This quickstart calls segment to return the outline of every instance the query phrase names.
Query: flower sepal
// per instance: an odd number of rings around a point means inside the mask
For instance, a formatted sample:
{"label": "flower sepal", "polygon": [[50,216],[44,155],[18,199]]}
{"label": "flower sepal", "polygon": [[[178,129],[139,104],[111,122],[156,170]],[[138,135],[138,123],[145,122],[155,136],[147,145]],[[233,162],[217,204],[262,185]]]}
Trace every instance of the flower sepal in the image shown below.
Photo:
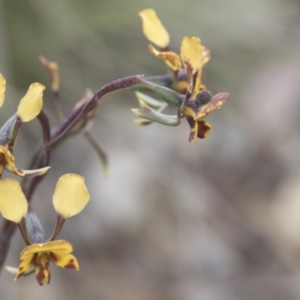
{"label": "flower sepal", "polygon": [[43,175],[50,169],[50,166],[45,167],[43,168],[31,170],[27,170],[17,169],[14,164],[15,163],[11,163],[9,160],[6,166],[6,167],[10,172],[14,173],[19,176],[22,177],[26,178],[30,178]]}
{"label": "flower sepal", "polygon": [[168,48],[169,44],[169,35],[167,31],[161,22],[156,13],[153,9],[143,9],[139,14],[142,20],[143,24],[143,30],[144,34],[148,39],[150,41],[160,47],[160,48],[164,49]]}
{"label": "flower sepal", "polygon": [[[132,112],[141,118],[154,122],[169,126],[175,126],[179,125],[180,121],[180,119],[177,114],[174,116],[166,115],[157,111],[147,106],[143,107],[134,109],[131,109]],[[140,125],[140,119],[139,119],[134,122],[138,125]]]}
{"label": "flower sepal", "polygon": [[[159,101],[146,94],[137,91],[135,93],[141,108],[149,106],[155,109],[156,111],[161,113],[162,112],[168,107],[168,104],[164,102]],[[141,126],[146,126],[151,124],[153,122],[151,121],[143,118],[141,119],[135,119],[134,122],[136,125]]]}
{"label": "flower sepal", "polygon": [[44,229],[38,217],[31,207],[29,208],[25,219],[25,223],[27,236],[30,243],[30,244],[37,243],[42,243],[46,241]]}
{"label": "flower sepal", "polygon": [[[9,266],[5,266],[6,271],[11,274],[16,276],[18,273],[19,268]],[[23,275],[24,277],[30,275],[34,273],[34,268],[33,266],[29,268]]]}
{"label": "flower sepal", "polygon": [[21,124],[20,119],[16,116],[18,115],[14,115],[8,119],[0,129],[0,145],[6,146],[5,145],[13,146],[15,140],[18,132],[19,127]]}
{"label": "flower sepal", "polygon": [[31,84],[27,92],[23,98],[20,101],[17,111],[17,116],[23,121],[21,122],[26,122],[30,121],[36,117],[40,112],[42,108],[43,104],[43,92],[45,88],[45,86],[37,82]]}
{"label": "flower sepal", "polygon": [[26,216],[28,208],[27,200],[22,191],[20,184],[14,179],[7,178],[0,181],[0,212],[4,218],[17,224],[22,223]]}
{"label": "flower sepal", "polygon": [[166,87],[158,85],[149,81],[143,80],[142,81],[141,79],[140,84],[146,87],[157,94],[167,103],[171,106],[174,107],[180,107],[184,99],[184,95],[182,95]]}
{"label": "flower sepal", "polygon": [[170,70],[174,72],[178,72],[180,70],[181,66],[181,61],[180,56],[175,53],[176,52],[168,51],[159,51],[154,47],[150,44],[149,44],[148,48],[150,52],[151,53],[158,58],[164,61],[167,66]]}
{"label": "flower sepal", "polygon": [[144,105],[142,104],[146,104],[155,109],[160,109],[163,105],[164,103],[146,94],[136,91],[135,94],[138,100],[141,107]]}
{"label": "flower sepal", "polygon": [[56,212],[60,216],[65,219],[69,218],[77,214],[83,210],[89,200],[90,196],[84,182],[84,178],[77,174],[68,173],[60,177],[57,183],[55,191],[53,197],[53,204]]}

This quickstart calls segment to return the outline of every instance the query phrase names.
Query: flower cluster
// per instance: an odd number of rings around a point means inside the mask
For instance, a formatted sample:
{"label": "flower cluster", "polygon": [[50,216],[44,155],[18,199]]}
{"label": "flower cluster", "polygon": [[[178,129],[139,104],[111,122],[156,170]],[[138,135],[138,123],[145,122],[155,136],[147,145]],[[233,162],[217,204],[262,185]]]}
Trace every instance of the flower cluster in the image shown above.
{"label": "flower cluster", "polygon": [[[29,272],[32,266],[33,266],[38,282],[42,285],[50,282],[50,277],[49,260],[61,267],[79,269],[78,263],[75,257],[71,254],[72,250],[71,244],[64,240],[54,240],[60,231],[65,219],[70,217],[80,212],[84,207],[89,199],[89,195],[84,183],[83,177],[75,174],[66,174],[59,179],[53,198],[53,203],[58,216],[57,226],[52,236],[49,240],[45,239],[42,226],[32,208],[28,209],[28,203],[21,186],[19,182],[13,179],[8,178],[0,180],[0,212],[5,219],[18,224],[27,247],[22,251],[20,257],[21,263],[17,272],[16,279]],[[49,166],[31,170],[21,170],[16,167],[14,161],[13,150],[18,133],[20,128],[23,123],[28,122],[37,117],[41,118],[43,102],[43,93],[45,86],[39,83],[32,83],[27,92],[20,102],[16,113],[6,121],[0,130],[0,178],[5,169],[23,178],[30,178],[43,175],[49,170]],[[0,107],[4,103],[6,84],[4,76],[0,73]]]}
{"label": "flower cluster", "polygon": [[[150,52],[158,58],[164,61],[169,71],[169,76],[155,76],[143,79],[141,84],[159,95],[166,103],[163,103],[151,97],[140,92],[136,93],[141,108],[131,110],[137,115],[142,118],[134,121],[139,125],[146,125],[152,122],[157,122],[165,125],[174,126],[179,125],[181,118],[185,118],[188,122],[191,128],[189,137],[189,141],[193,141],[197,138],[205,138],[211,129],[211,125],[203,119],[213,110],[220,108],[228,96],[228,93],[219,93],[213,97],[202,82],[203,67],[210,60],[210,52],[206,47],[202,46],[200,38],[196,37],[184,37],[181,44],[180,55],[169,50],[169,35],[153,9],[145,9],[139,13],[142,20],[143,26],[143,31],[148,40],[161,49],[157,50],[151,43],[149,47]],[[173,116],[166,115],[162,113],[168,105],[177,108],[177,114]]]}
{"label": "flower cluster", "polygon": [[[49,72],[54,101],[61,124],[52,129],[46,114],[43,110],[43,93],[45,86],[39,83],[32,83],[27,92],[20,102],[16,113],[6,121],[0,130],[0,214],[7,220],[3,227],[4,231],[0,233],[0,239],[5,241],[0,244],[0,256],[7,249],[13,232],[14,224],[18,226],[26,245],[20,255],[21,262],[19,268],[5,267],[8,271],[16,275],[15,279],[35,273],[36,279],[40,285],[49,284],[51,277],[50,262],[62,268],[79,270],[79,265],[75,256],[71,254],[73,250],[72,246],[68,241],[57,238],[66,219],[71,217],[82,211],[89,200],[90,196],[84,182],[84,178],[78,174],[68,173],[59,178],[53,197],[53,205],[58,217],[56,226],[52,235],[49,239],[45,238],[43,227],[30,202],[34,191],[45,174],[50,168],[50,159],[52,151],[59,145],[75,135],[82,133],[89,143],[96,151],[103,165],[105,175],[108,175],[107,155],[89,132],[96,114],[100,98],[108,94],[138,84],[142,76],[130,76],[116,80],[104,86],[95,93],[87,90],[81,100],[76,103],[72,111],[65,115],[61,104],[59,84],[58,64],[41,57],[40,61]],[[30,167],[38,167],[30,170],[21,170],[16,167],[13,151],[18,133],[22,124],[30,121],[36,117],[40,123],[43,135],[43,143],[34,152]],[[0,74],[0,108],[4,102],[6,83],[4,76]],[[21,184],[13,178],[1,179],[4,168],[24,179]],[[0,268],[2,267],[1,263],[4,259],[0,260]]]}
{"label": "flower cluster", "polygon": [[[40,285],[49,284],[51,277],[50,262],[62,268],[79,270],[79,265],[76,257],[72,254],[73,250],[72,246],[68,241],[57,238],[66,219],[71,217],[82,211],[88,202],[90,197],[83,177],[77,174],[67,173],[59,178],[53,196],[53,203],[57,216],[56,226],[51,237],[46,240],[43,228],[31,204],[32,196],[41,181],[50,167],[51,155],[58,145],[66,141],[75,135],[82,133],[89,143],[95,150],[102,163],[105,174],[108,175],[107,155],[89,132],[98,109],[99,101],[108,94],[128,88],[134,88],[141,108],[131,110],[141,118],[134,121],[139,125],[146,125],[155,122],[171,126],[178,126],[182,118],[186,119],[190,127],[189,141],[193,141],[197,138],[205,138],[211,129],[211,125],[203,120],[211,111],[220,108],[229,95],[225,93],[220,93],[213,96],[206,88],[202,81],[203,66],[210,60],[210,51],[202,45],[201,40],[196,37],[184,37],[181,44],[180,55],[169,50],[169,35],[154,11],[150,8],[140,12],[145,36],[156,46],[150,44],[149,49],[152,54],[166,64],[169,72],[165,75],[152,76],[144,78],[140,75],[130,76],[115,80],[103,86],[95,93],[87,90],[80,101],[75,104],[73,109],[66,115],[63,109],[61,102],[59,74],[57,63],[49,61],[44,57],[40,57],[40,61],[50,75],[54,104],[61,122],[58,126],[51,128],[47,115],[43,110],[43,93],[45,86],[40,83],[31,84],[27,92],[20,102],[15,114],[8,119],[0,129],[0,213],[5,220],[5,224],[0,231],[0,269],[9,249],[10,241],[16,225],[18,226],[26,245],[20,255],[21,262],[18,268],[7,267],[7,270],[16,275],[15,279],[34,273]],[[22,124],[30,121],[35,118],[39,121],[43,139],[34,152],[29,170],[23,170],[16,167],[13,153],[17,136]],[[0,74],[0,108],[4,102],[6,83],[4,76]],[[21,178],[21,183],[11,178],[1,179],[2,175],[5,169],[13,173]],[[176,115],[167,115],[163,113],[168,106],[175,107]],[[164,102],[160,101],[145,93],[145,90],[154,92],[161,97]]]}

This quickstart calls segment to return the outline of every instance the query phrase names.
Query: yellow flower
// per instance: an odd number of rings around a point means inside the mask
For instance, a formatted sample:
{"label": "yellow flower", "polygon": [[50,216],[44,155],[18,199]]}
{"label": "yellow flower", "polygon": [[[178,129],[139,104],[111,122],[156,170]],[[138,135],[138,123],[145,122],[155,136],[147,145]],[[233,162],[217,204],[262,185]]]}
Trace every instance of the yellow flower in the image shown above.
{"label": "yellow flower", "polygon": [[211,125],[203,120],[210,112],[221,107],[221,106],[228,97],[228,93],[220,93],[212,97],[210,92],[201,88],[198,84],[202,85],[199,79],[199,71],[201,74],[203,59],[203,50],[200,39],[184,37],[181,46],[181,56],[186,69],[188,86],[186,92],[185,99],[182,104],[181,109],[182,114],[187,120],[191,128],[189,138],[190,143],[197,138],[205,138],[211,130]]}
{"label": "yellow flower", "polygon": [[[179,117],[185,117],[191,128],[189,138],[189,142],[193,141],[197,138],[205,138],[211,130],[211,125],[202,119],[213,110],[220,108],[228,96],[228,93],[220,93],[212,97],[210,93],[206,89],[202,82],[202,72],[204,65],[210,60],[210,52],[206,47],[202,46],[200,38],[194,37],[184,37],[181,44],[180,55],[168,50],[168,44],[163,47],[161,43],[158,43],[156,39],[161,33],[165,36],[165,30],[153,10],[148,9],[141,12],[144,32],[145,36],[152,42],[162,48],[162,51],[159,51],[150,44],[149,47],[150,52],[165,62],[168,67],[173,73],[173,89],[178,92],[186,95],[179,110],[180,114]],[[185,70],[185,78],[180,80],[179,72]],[[180,123],[172,120],[172,124],[178,125]],[[157,117],[161,117],[161,115],[153,113]]]}
{"label": "yellow flower", "polygon": [[19,183],[15,180],[11,179],[5,179],[0,181],[0,211],[3,217],[18,224],[22,234],[28,246],[21,252],[20,257],[21,262],[15,279],[17,279],[26,273],[33,265],[36,277],[40,285],[49,284],[51,277],[49,263],[51,262],[62,268],[69,268],[79,270],[78,260],[71,253],[73,250],[71,244],[64,240],[55,240],[61,229],[66,219],[75,215],[82,211],[88,202],[90,197],[82,176],[75,174],[65,174],[59,178],[53,197],[53,205],[58,215],[58,219],[56,227],[52,236],[49,240],[45,240],[42,228],[36,215],[32,210],[28,211],[28,205]]}
{"label": "yellow flower", "polygon": [[[31,177],[44,174],[49,168],[49,167],[41,169],[28,171],[26,170],[21,170],[17,169],[14,163],[14,157],[12,153],[12,146],[16,137],[16,133],[21,123],[30,121],[37,116],[40,112],[42,108],[43,102],[42,98],[43,96],[43,91],[45,88],[42,84],[38,83],[34,83],[30,85],[28,90],[24,97],[20,101],[16,114],[9,119],[3,126],[0,130],[0,177],[5,167],[10,171],[14,173],[19,176],[25,177]],[[0,73],[0,107],[3,105],[4,101],[6,85],[6,81],[3,75]]]}
{"label": "yellow flower", "polygon": [[193,65],[197,65],[198,71],[193,96],[196,96],[197,93],[205,88],[202,82],[202,70],[204,66],[210,59],[210,53],[209,49],[201,45],[201,41],[199,38],[191,37],[185,37],[182,42],[181,47],[181,53],[179,56],[176,52],[169,51],[169,36],[165,28],[161,23],[153,9],[145,9],[139,13],[142,19],[144,33],[148,40],[160,47],[162,51],[157,50],[157,49],[149,43],[149,51],[159,59],[163,60],[173,74],[174,83],[173,84],[173,89],[181,93],[185,93],[188,86],[189,80],[178,80],[178,72],[183,70],[187,67],[185,61],[185,54],[187,53],[191,54],[193,51],[194,55],[193,58],[199,61],[193,61]]}

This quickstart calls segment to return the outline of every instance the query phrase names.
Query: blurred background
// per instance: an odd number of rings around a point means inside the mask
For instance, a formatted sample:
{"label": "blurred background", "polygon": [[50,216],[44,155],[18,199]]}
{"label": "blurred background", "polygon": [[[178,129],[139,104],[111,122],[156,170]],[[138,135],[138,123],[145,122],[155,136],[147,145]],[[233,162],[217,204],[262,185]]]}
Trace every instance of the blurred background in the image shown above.
{"label": "blurred background", "polygon": [[[51,170],[35,193],[33,204],[49,237],[55,225],[56,218],[51,201],[57,178],[68,171],[84,175],[92,199],[82,213],[67,221],[60,235],[72,243],[81,268],[79,272],[60,269],[52,265],[52,280],[49,286],[40,287],[32,275],[13,282],[13,276],[3,270],[0,281],[0,299],[47,299],[190,300],[279,300],[300,299],[300,47],[300,2],[295,0],[247,0],[193,0],[164,2],[156,0],[147,1],[61,0],[46,1],[32,0],[0,0],[0,70],[7,80],[6,102],[0,112],[2,123],[16,110],[19,101],[31,83],[37,81],[48,85],[43,102],[53,126],[59,123],[54,107],[48,75],[37,59],[41,54],[60,64],[61,92],[65,109],[69,111],[88,87],[95,91],[108,82],[124,76],[138,74],[154,75],[166,73],[165,65],[147,51],[148,42],[142,33],[139,11],[149,7],[154,8],[171,35],[171,49],[178,52],[183,36],[199,36],[212,53],[212,58],[204,70],[204,83],[213,93],[230,92],[230,97],[221,109],[210,114],[207,119],[214,127],[207,139],[188,143],[189,126],[184,120],[179,127],[167,127],[157,124],[146,127],[135,127],[130,109],[138,105],[132,90],[108,96],[101,105],[91,133],[109,155],[111,176],[105,179],[97,156],[84,137],[79,135],[57,149],[52,158]],[[37,120],[22,127],[15,151],[17,167],[25,168],[41,135]],[[17,266],[24,244],[18,232],[13,239],[6,265]]]}

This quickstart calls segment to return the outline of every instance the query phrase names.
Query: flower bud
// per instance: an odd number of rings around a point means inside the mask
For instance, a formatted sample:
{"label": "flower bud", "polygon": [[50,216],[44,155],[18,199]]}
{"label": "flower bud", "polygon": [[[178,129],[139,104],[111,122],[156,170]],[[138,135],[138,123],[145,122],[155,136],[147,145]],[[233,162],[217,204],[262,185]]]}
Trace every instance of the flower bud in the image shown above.
{"label": "flower bud", "polygon": [[15,115],[14,115],[8,119],[1,128],[0,131],[0,145],[2,145],[4,146],[10,143],[11,142],[13,143],[15,139],[19,128],[20,122],[18,122],[19,118]]}
{"label": "flower bud", "polygon": [[26,230],[29,241],[33,244],[38,243],[43,243],[46,241],[43,227],[35,212],[30,208],[28,211],[28,212],[25,219]]}

